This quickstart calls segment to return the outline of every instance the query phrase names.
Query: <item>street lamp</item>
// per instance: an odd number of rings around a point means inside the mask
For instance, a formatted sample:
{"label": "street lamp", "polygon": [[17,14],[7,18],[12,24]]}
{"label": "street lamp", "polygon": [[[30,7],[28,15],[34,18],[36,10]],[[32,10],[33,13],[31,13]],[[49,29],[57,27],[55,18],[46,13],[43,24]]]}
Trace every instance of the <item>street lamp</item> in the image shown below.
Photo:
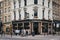
{"label": "street lamp", "polygon": [[53,33],[53,29],[54,17],[52,13],[52,22],[51,31],[51,35]]}

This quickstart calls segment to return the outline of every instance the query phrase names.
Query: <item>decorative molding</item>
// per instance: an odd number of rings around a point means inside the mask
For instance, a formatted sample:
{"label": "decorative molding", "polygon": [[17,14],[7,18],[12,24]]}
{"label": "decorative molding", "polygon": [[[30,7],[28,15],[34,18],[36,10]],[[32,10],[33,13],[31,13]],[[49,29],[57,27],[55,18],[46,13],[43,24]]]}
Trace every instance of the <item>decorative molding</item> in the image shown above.
{"label": "decorative molding", "polygon": [[24,11],[26,11],[28,9],[24,7]]}
{"label": "decorative molding", "polygon": [[39,10],[38,9],[38,7],[36,6],[32,9],[35,11]]}

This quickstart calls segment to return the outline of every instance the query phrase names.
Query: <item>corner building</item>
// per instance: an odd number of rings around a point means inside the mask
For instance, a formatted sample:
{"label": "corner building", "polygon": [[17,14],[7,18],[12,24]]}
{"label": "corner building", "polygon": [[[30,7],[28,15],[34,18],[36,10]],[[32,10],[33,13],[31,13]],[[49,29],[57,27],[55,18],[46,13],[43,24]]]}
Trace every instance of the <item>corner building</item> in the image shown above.
{"label": "corner building", "polygon": [[3,15],[4,19],[3,20],[4,26],[3,26],[5,33],[9,33],[9,34],[14,30],[18,29],[19,30],[26,29],[24,30],[28,31],[29,34],[31,34],[34,30],[35,34],[44,34],[45,33],[46,34],[50,32],[51,32],[52,28],[52,19],[53,21],[52,14],[52,0],[3,0],[3,4],[4,8],[3,6],[4,12],[3,11],[4,17]]}

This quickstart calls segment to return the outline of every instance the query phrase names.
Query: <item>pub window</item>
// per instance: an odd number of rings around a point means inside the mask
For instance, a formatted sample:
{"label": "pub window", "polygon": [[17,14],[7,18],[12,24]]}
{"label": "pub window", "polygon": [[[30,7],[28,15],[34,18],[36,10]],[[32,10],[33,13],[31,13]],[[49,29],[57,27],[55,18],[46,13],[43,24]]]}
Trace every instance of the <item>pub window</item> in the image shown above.
{"label": "pub window", "polygon": [[29,29],[30,27],[29,28],[29,23],[24,23],[24,29]]}
{"label": "pub window", "polygon": [[39,0],[34,0],[34,4],[37,4],[37,1]]}

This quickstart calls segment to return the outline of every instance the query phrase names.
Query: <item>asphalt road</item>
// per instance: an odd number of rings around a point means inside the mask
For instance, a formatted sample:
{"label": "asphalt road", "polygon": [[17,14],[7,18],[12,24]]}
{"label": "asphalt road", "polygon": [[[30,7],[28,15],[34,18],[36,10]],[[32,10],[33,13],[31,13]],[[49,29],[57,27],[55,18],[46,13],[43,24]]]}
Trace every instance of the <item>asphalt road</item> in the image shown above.
{"label": "asphalt road", "polygon": [[55,36],[51,35],[47,35],[49,36],[45,35],[47,36],[41,35],[37,35],[33,37],[31,36],[22,37],[20,36],[12,36],[12,37],[9,35],[4,36],[6,37],[2,36],[2,38],[0,35],[0,40],[60,40],[60,36],[56,36],[55,34]]}

